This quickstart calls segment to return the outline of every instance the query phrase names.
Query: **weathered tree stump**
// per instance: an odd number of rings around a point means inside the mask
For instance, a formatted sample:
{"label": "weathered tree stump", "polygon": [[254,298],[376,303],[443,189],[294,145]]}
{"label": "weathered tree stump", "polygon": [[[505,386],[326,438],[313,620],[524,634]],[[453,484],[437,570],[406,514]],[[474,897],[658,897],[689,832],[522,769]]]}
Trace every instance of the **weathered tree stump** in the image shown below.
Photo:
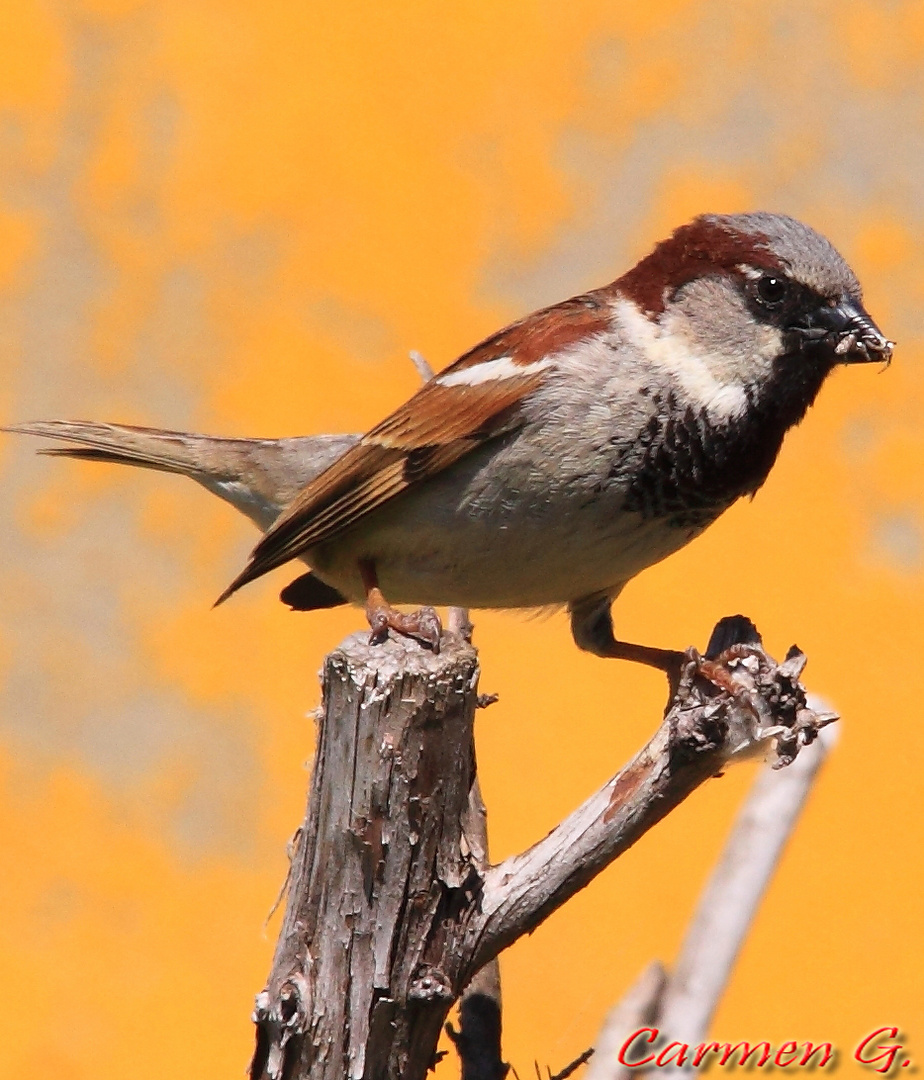
{"label": "weathered tree stump", "polygon": [[322,676],[323,696],[307,820],[295,845],[289,885],[289,898],[269,984],[257,1001],[258,1044],[252,1068],[253,1077],[294,1075],[327,1080],[349,1077],[422,1077],[431,1064],[442,1024],[457,995],[458,973],[444,970],[445,929],[472,900],[465,890],[477,882],[462,824],[474,776],[472,728],[476,705],[478,669],[476,651],[460,637],[447,637],[439,656],[401,639],[370,647],[367,634],[356,634],[327,657]]}

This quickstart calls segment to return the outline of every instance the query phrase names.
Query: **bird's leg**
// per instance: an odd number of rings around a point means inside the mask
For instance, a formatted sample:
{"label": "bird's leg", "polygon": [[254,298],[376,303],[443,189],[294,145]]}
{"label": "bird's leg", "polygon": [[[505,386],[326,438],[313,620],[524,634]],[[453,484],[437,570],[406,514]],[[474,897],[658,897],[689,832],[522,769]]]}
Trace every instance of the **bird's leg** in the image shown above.
{"label": "bird's leg", "polygon": [[670,699],[672,700],[678,691],[683,667],[688,657],[684,652],[641,645],[620,641],[613,636],[605,650],[596,654],[604,657],[627,660],[655,668],[665,673],[668,679]]}
{"label": "bird's leg", "polygon": [[360,560],[359,568],[366,596],[365,611],[371,630],[370,643],[376,644],[385,640],[390,629],[403,636],[414,638],[438,653],[440,648],[441,622],[437,612],[431,607],[425,606],[409,614],[400,613],[388,603],[379,587],[375,565],[371,559]]}
{"label": "bird's leg", "polygon": [[683,652],[652,647],[617,640],[614,635],[611,611],[612,596],[597,596],[569,604],[572,633],[578,647],[600,657],[622,659],[644,664],[665,672],[670,685],[671,698],[676,694],[686,656]]}
{"label": "bird's leg", "polygon": [[611,612],[612,597],[596,596],[569,605],[573,636],[579,647],[601,657],[622,659],[644,664],[665,672],[669,682],[671,700],[676,695],[685,664],[692,660],[696,665],[696,674],[736,697],[740,697],[741,689],[727,665],[730,661],[762,653],[760,636],[753,624],[742,616],[726,617],[715,627],[704,657],[692,650],[686,653],[674,650],[667,650],[616,640],[614,633]]}

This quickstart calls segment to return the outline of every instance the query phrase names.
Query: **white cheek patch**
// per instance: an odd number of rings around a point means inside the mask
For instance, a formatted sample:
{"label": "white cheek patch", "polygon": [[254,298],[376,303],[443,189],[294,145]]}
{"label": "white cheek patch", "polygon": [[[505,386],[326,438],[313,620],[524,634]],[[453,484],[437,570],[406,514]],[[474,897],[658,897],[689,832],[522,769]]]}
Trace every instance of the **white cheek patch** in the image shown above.
{"label": "white cheek patch", "polygon": [[730,418],[742,415],[748,404],[745,388],[740,382],[720,380],[704,355],[694,347],[688,336],[664,328],[644,315],[632,301],[621,299],[613,304],[617,320],[625,327],[630,341],[642,350],[648,362],[661,369],[679,383],[689,398],[717,418]]}
{"label": "white cheek patch", "polygon": [[458,386],[477,386],[491,381],[518,378],[537,373],[549,367],[553,362],[553,357],[546,357],[527,365],[516,364],[510,356],[503,356],[492,360],[481,362],[457,371],[438,376],[434,381],[438,384],[449,387]]}

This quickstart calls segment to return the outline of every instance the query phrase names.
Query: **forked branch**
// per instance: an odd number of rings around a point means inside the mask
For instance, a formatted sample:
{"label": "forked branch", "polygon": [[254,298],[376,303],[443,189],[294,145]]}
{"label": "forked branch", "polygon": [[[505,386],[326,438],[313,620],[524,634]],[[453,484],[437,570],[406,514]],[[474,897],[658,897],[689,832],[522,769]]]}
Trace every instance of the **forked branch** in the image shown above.
{"label": "forked branch", "polygon": [[784,764],[832,718],[811,712],[798,679],[806,660],[795,650],[779,666],[758,646],[751,624],[737,619],[719,624],[710,652],[717,653],[736,637],[751,644],[724,657],[730,677],[721,687],[703,676],[697,655],[690,653],[678,693],[655,736],[624,768],[540,842],[495,866],[487,866],[479,845],[466,839],[464,824],[475,774],[472,722],[477,701],[477,661],[472,647],[460,637],[451,636],[438,657],[398,640],[372,649],[361,634],[348,639],[325,663],[318,750],[307,816],[295,853],[286,912],[270,979],[256,1002],[257,1046],[250,1075],[255,1078],[422,1078],[433,1063],[438,1035],[450,1007],[476,972],[571,897],[697,787],[739,755],[773,751]]}

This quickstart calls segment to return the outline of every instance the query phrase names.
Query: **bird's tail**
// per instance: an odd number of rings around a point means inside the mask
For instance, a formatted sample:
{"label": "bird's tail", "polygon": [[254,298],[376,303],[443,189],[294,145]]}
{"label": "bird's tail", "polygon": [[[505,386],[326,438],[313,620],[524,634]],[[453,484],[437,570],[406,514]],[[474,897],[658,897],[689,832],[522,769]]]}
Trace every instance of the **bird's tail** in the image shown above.
{"label": "bird's tail", "polygon": [[42,449],[38,453],[83,460],[131,465],[190,476],[201,473],[203,466],[203,443],[216,441],[193,434],[125,425],[84,421],[48,420],[11,425],[0,429],[7,432],[27,434],[81,444],[77,446]]}
{"label": "bird's tail", "polygon": [[226,438],[118,424],[85,421],[45,420],[0,427],[2,431],[39,436],[78,445],[39,450],[43,454],[90,461],[132,465],[187,476],[231,504],[265,532],[280,513],[314,477],[321,473],[358,441],[357,435],[318,435],[271,439]]}
{"label": "bird's tail", "polygon": [[[80,445],[40,450],[40,453],[75,459],[133,465],[188,476],[235,506],[265,531],[280,511],[306,483],[354,445],[358,436],[308,436],[274,440],[226,439],[181,432],[99,422],[45,420],[0,427],[4,431],[61,440]],[[284,591],[283,598],[294,610],[312,610],[337,606],[349,602],[340,592],[311,573],[303,574]]]}

